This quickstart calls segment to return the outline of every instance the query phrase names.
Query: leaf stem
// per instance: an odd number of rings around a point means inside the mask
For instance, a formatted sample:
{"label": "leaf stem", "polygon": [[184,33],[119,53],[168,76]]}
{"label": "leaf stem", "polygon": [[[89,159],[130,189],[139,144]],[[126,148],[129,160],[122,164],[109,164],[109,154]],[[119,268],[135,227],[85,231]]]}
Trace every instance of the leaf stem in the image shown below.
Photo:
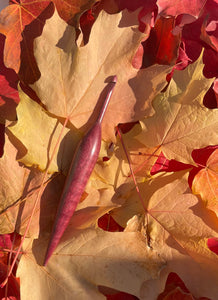
{"label": "leaf stem", "polygon": [[134,183],[135,187],[137,192],[142,205],[145,212],[147,213],[147,209],[145,205],[139,189],[134,173],[132,168],[132,164],[131,164],[129,156],[127,152],[126,147],[123,140],[121,133],[118,126],[117,125],[116,129],[122,145],[128,162],[129,164],[130,170]]}

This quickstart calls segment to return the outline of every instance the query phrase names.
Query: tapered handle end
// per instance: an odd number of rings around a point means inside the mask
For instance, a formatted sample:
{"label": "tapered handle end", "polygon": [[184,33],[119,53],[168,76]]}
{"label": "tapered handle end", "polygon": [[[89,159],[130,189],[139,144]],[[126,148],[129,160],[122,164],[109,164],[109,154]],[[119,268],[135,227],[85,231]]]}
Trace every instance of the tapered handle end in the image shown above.
{"label": "tapered handle end", "polygon": [[117,82],[117,76],[115,76],[117,75],[113,76],[112,81],[110,82],[115,83]]}

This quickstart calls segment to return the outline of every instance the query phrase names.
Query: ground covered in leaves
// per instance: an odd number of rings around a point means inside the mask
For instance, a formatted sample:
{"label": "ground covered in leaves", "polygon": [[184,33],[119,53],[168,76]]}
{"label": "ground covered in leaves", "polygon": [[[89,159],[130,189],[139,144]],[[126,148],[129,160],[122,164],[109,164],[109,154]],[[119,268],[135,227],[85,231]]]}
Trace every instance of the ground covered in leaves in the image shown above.
{"label": "ground covered in leaves", "polygon": [[[163,300],[181,299],[216,300],[218,293],[218,81],[218,45],[217,0],[177,1],[156,0],[148,1],[100,0],[61,1],[55,0],[11,0],[2,2],[0,14],[0,248],[0,281],[5,280],[18,249],[20,254],[13,269],[0,291],[0,297],[6,299],[37,299],[99,299],[118,300],[122,299]],[[45,268],[43,262],[62,189],[77,144],[98,114],[98,101],[110,78],[117,74],[117,83],[102,125],[102,139],[100,155],[75,213],[57,248]]]}

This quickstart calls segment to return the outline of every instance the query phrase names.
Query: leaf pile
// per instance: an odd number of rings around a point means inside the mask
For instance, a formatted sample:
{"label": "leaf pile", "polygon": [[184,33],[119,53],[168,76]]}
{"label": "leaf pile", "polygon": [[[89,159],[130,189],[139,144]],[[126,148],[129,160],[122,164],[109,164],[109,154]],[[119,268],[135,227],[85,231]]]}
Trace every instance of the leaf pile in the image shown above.
{"label": "leaf pile", "polygon": [[[1,282],[7,275],[7,267],[19,246],[21,236],[25,237],[16,267],[10,276],[6,287],[1,290],[0,298],[28,299],[31,290],[31,299],[159,299],[216,299],[218,292],[218,218],[218,144],[217,37],[216,14],[217,4],[216,0],[180,1],[173,3],[161,0],[141,1],[102,0],[98,2],[85,0],[81,1],[46,1],[14,0],[0,12],[0,155],[1,184],[0,189],[0,254]],[[102,143],[99,158],[86,187],[80,202],[61,241],[46,267],[42,266],[58,203],[69,166],[78,143],[97,115],[101,95],[110,79],[115,74],[118,80],[102,126]]]}

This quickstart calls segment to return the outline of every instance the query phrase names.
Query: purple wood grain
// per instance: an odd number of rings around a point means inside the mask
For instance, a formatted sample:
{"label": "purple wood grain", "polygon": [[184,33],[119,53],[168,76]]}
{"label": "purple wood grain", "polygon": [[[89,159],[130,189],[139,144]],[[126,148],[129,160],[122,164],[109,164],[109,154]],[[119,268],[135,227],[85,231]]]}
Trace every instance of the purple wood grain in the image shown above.
{"label": "purple wood grain", "polygon": [[108,85],[109,92],[107,94],[97,119],[94,124],[81,140],[74,155],[65,184],[61,197],[51,235],[44,261],[44,267],[48,262],[48,261],[58,244],[79,202],[89,178],[97,161],[101,145],[101,125],[103,118],[111,97],[113,90],[117,80],[117,76],[114,76],[112,81]]}

